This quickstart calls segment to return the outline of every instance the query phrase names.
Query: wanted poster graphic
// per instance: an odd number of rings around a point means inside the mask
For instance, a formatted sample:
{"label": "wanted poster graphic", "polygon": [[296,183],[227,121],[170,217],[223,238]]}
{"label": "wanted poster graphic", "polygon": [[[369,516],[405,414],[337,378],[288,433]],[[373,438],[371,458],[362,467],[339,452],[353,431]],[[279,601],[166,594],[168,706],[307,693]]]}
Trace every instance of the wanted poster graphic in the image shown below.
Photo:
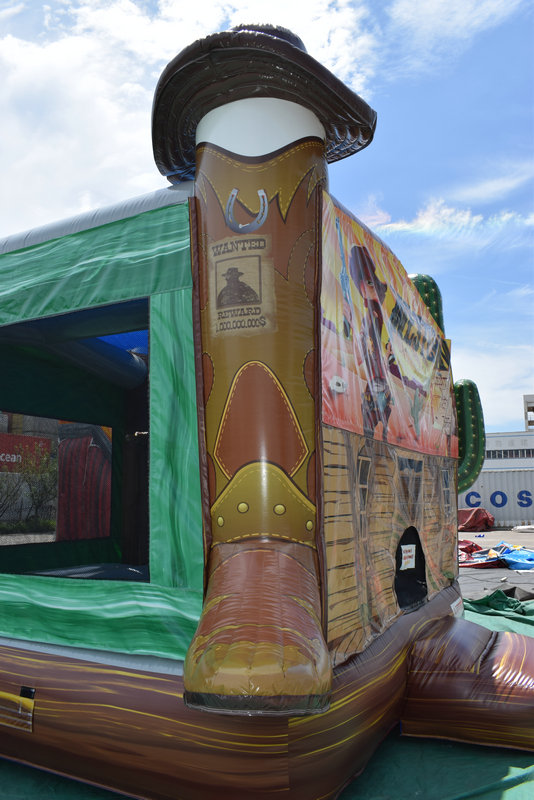
{"label": "wanted poster graphic", "polygon": [[271,254],[271,235],[251,235],[229,237],[209,245],[209,269],[210,319],[213,336],[250,335],[275,331],[274,270]]}

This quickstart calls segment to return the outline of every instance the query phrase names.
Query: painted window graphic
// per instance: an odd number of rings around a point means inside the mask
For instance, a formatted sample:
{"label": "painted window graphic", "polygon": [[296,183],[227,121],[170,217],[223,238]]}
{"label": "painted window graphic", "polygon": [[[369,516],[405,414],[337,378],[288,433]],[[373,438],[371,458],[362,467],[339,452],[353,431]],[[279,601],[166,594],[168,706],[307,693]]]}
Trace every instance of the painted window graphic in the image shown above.
{"label": "painted window graphic", "polygon": [[[148,331],[140,326],[146,322],[146,305],[138,303],[131,307],[117,305],[2,327],[2,338],[10,344],[4,359],[7,379],[0,392],[0,494],[0,545],[3,573],[36,574],[55,577],[148,580],[148,393]],[[140,327],[130,331],[133,322]]]}

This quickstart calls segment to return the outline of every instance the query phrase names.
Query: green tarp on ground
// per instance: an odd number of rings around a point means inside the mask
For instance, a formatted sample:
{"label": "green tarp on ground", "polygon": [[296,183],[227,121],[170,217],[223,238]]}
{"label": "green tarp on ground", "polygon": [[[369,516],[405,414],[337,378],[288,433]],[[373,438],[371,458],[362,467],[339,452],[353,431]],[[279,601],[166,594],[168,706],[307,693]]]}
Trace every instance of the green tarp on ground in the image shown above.
{"label": "green tarp on ground", "polygon": [[[517,596],[511,596],[501,590],[497,590],[486,596],[475,600],[464,600],[465,614],[466,619],[486,626],[493,630],[500,631],[512,630],[527,635],[534,636],[534,599],[522,600]],[[527,594],[521,590],[516,590],[514,594]]]}
{"label": "green tarp on ground", "polygon": [[534,754],[441,741],[402,738],[396,730],[387,738],[368,765],[364,773],[343,791],[339,800],[466,800],[471,797],[483,800],[531,800],[534,795]]}

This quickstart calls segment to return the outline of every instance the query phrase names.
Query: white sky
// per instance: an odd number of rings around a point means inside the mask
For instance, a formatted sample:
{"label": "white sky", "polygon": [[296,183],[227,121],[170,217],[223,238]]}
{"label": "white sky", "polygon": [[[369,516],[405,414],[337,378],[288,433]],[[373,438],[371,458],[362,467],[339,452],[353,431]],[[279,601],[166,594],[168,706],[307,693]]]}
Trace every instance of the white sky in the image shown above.
{"label": "white sky", "polygon": [[425,272],[436,278],[443,295],[446,333],[452,340],[454,378],[468,377],[478,382],[488,430],[519,430],[523,427],[522,394],[534,392],[533,104],[534,96],[534,10],[529,0],[326,0],[253,2],[109,0],[32,2],[0,2],[0,237],[166,186],[152,160],[150,122],[153,92],[164,65],[195,39],[242,22],[268,22],[287,26],[302,37],[309,52],[362,95],[379,112],[376,139],[364,152],[330,167],[330,188],[336,198],[374,228],[400,257],[408,272]]}

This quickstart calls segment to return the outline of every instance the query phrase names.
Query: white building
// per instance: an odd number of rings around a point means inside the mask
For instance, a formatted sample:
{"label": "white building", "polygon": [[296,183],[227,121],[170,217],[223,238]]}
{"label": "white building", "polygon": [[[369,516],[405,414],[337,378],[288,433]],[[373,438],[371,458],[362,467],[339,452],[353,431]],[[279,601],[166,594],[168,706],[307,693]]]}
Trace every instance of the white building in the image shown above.
{"label": "white building", "polygon": [[472,486],[458,497],[458,508],[483,508],[494,516],[496,526],[503,525],[508,526],[534,524],[534,395],[524,395],[525,430],[516,432],[486,433],[486,447],[485,458],[480,475]]}
{"label": "white building", "polygon": [[483,469],[534,469],[534,426],[532,429],[518,432],[492,433],[486,433],[486,449]]}

